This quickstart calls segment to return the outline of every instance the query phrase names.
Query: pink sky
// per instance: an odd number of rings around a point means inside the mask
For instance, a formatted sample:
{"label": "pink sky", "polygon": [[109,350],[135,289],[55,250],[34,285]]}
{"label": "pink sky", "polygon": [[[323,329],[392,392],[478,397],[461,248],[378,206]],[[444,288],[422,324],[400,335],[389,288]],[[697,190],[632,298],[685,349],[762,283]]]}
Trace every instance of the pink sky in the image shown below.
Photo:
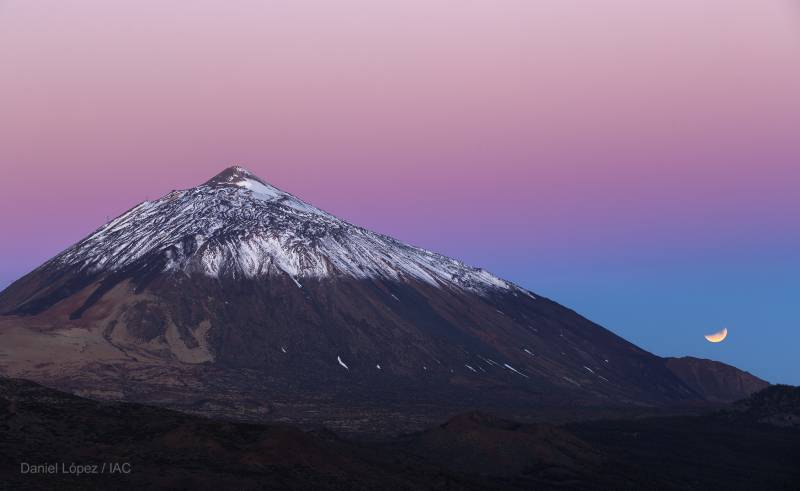
{"label": "pink sky", "polygon": [[428,245],[443,247],[450,241],[535,240],[541,248],[558,249],[591,234],[597,247],[670,240],[688,233],[700,240],[758,241],[793,224],[773,210],[797,208],[800,171],[800,5],[790,1],[674,1],[666,2],[517,1],[171,2],[152,1],[0,2],[0,108],[0,162],[2,173],[2,230],[15,231],[2,245],[3,256],[21,256],[32,265],[138,201],[198,183],[227,164],[239,162],[273,183],[352,220]]}
{"label": "pink sky", "polygon": [[734,262],[787,257],[800,246],[800,3],[789,0],[642,0],[274,1],[0,1],[0,286],[6,284],[139,201],[200,183],[226,166],[238,162],[272,183],[342,217],[399,238],[509,273],[531,271],[516,279],[535,289],[542,279],[535,274],[542,265],[562,264],[577,271],[637,260],[640,266],[669,268],[672,263],[706,258]]}

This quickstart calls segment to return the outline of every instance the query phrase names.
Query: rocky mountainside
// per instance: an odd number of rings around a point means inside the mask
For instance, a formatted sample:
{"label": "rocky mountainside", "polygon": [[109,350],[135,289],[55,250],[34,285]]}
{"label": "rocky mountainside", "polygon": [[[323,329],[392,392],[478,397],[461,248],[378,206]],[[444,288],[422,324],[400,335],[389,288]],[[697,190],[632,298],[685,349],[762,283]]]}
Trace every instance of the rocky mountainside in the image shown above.
{"label": "rocky mountainside", "polygon": [[662,360],[560,305],[482,270],[348,223],[270,185],[242,168],[232,167],[197,187],[171,192],[158,200],[141,203],[0,292],[0,373],[31,379],[91,397],[147,402],[205,414],[262,419],[321,421],[383,411],[408,418],[410,406],[452,408],[668,404],[702,398],[703,394],[676,375]]}

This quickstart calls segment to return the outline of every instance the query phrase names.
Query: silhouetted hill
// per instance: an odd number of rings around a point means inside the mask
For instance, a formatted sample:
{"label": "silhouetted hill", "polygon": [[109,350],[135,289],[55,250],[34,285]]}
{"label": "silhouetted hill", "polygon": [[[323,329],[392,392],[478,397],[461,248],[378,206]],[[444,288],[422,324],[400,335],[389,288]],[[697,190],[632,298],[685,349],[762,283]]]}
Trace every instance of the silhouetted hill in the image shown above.
{"label": "silhouetted hill", "polygon": [[740,418],[764,424],[776,426],[800,428],[800,387],[784,385],[774,385],[756,393],[745,399],[738,401],[734,406],[735,412]]}
{"label": "silhouetted hill", "polygon": [[471,474],[509,478],[520,476],[531,476],[538,480],[555,480],[559,482],[577,484],[599,468],[604,459],[591,445],[565,430],[550,424],[522,424],[479,412],[472,412],[453,417],[445,423],[432,429],[400,439],[404,450],[424,457],[428,461],[457,472]]}

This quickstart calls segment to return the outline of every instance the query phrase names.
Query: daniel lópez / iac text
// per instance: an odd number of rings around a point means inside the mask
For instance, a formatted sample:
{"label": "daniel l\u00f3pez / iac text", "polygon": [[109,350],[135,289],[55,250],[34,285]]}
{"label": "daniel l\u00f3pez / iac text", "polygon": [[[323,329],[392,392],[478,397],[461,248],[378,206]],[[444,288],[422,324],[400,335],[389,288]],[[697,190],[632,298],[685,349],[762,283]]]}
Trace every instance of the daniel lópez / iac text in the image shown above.
{"label": "daniel l\u00f3pez / iac text", "polygon": [[128,462],[107,462],[87,464],[81,464],[72,462],[68,463],[64,462],[58,463],[43,463],[35,464],[24,462],[20,464],[20,474],[46,474],[51,475],[55,474],[74,475],[78,476],[83,475],[118,474],[130,474],[132,471],[132,465]]}

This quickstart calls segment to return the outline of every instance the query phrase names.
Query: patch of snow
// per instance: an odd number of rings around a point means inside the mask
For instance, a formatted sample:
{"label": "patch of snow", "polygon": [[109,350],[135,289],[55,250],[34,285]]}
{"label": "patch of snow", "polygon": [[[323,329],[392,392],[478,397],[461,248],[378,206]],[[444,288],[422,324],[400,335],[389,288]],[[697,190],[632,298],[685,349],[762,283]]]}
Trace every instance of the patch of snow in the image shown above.
{"label": "patch of snow", "polygon": [[349,369],[348,365],[343,362],[340,356],[337,356],[337,360],[339,364],[339,365],[348,370],[350,370]]}
{"label": "patch of snow", "polygon": [[476,370],[471,366],[467,364],[465,364],[465,368],[466,367],[473,372],[477,373],[477,370]]}
{"label": "patch of snow", "polygon": [[588,371],[593,374],[596,373],[592,369],[586,366],[583,366],[583,368],[584,368]]}
{"label": "patch of snow", "polygon": [[257,198],[269,201],[285,197],[286,194],[271,186],[266,185],[253,179],[248,178],[244,178],[233,182],[234,185],[245,188],[251,191]]}
{"label": "patch of snow", "polygon": [[526,378],[530,378],[528,376],[520,372],[509,364],[504,364],[505,368],[506,368]]}
{"label": "patch of snow", "polygon": [[382,370],[382,368],[380,364],[376,364],[376,368],[379,370]]}
{"label": "patch of snow", "polygon": [[531,356],[535,356],[534,353],[533,353],[526,348],[525,347],[524,351]]}
{"label": "patch of snow", "polygon": [[483,357],[479,355],[477,355],[478,357],[487,363],[491,365],[497,366],[501,366],[498,363],[491,359]]}

